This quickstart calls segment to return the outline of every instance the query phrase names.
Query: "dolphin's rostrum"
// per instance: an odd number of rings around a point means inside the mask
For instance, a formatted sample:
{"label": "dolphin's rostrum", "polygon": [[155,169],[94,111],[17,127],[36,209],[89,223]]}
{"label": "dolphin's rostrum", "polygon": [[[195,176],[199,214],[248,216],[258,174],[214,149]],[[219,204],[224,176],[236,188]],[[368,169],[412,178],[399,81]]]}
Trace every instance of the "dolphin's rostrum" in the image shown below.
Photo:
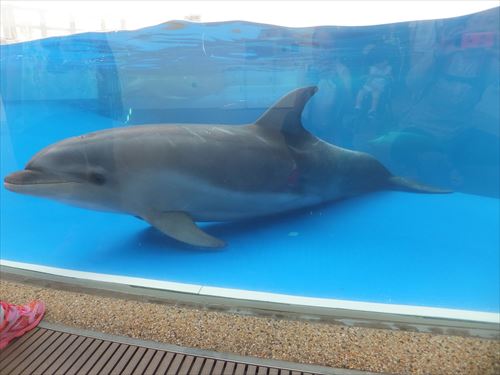
{"label": "dolphin's rostrum", "polygon": [[253,124],[239,126],[229,125],[157,124],[109,129],[61,141],[42,150],[33,157],[22,171],[13,173],[5,178],[5,187],[11,191],[54,199],[86,208],[125,213],[141,217],[166,235],[191,245],[205,247],[221,247],[225,242],[208,234],[196,226],[195,221],[230,221],[279,213],[381,189],[387,189],[431,193],[443,193],[447,191],[414,183],[401,177],[395,177],[380,163],[368,154],[340,148],[325,142],[305,130],[301,121],[302,109],[316,91],[316,87],[306,87],[290,92],[269,109]]}

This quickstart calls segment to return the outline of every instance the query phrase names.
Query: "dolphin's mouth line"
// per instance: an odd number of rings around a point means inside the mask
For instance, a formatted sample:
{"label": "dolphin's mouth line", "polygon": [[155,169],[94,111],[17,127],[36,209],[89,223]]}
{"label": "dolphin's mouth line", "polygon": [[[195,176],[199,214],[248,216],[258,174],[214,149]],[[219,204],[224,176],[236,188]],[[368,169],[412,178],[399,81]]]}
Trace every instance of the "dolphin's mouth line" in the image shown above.
{"label": "dolphin's mouth line", "polygon": [[70,179],[43,171],[30,169],[24,169],[24,170],[13,173],[5,177],[4,181],[5,185],[16,186],[30,186],[39,185],[62,184],[75,183],[82,182],[75,179]]}

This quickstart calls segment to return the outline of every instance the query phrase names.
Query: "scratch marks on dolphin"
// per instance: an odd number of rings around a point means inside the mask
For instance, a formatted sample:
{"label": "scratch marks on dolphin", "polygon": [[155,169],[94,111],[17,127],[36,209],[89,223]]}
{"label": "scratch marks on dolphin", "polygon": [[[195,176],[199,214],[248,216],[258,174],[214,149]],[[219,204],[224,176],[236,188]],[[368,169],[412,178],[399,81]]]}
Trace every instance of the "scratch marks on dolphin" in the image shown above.
{"label": "scratch marks on dolphin", "polygon": [[269,145],[268,141],[264,138],[258,135],[256,135],[256,138],[260,140],[262,142],[267,145]]}
{"label": "scratch marks on dolphin", "polygon": [[309,153],[305,150],[302,150],[297,148],[290,145],[287,145],[288,148],[293,151],[299,154],[306,154]]}
{"label": "scratch marks on dolphin", "polygon": [[234,132],[233,132],[229,130],[223,129],[219,127],[213,127],[212,130],[216,130],[229,135],[234,135]]}
{"label": "scratch marks on dolphin", "polygon": [[194,136],[198,138],[203,142],[207,142],[205,138],[204,138],[199,134],[195,131],[187,127],[182,128],[184,129],[189,133]]}

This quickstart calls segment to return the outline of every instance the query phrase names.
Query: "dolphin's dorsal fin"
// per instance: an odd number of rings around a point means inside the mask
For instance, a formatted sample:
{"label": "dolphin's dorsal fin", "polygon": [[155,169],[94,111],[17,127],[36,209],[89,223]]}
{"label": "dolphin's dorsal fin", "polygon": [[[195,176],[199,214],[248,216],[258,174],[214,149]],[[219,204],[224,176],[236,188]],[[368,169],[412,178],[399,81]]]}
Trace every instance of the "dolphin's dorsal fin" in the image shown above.
{"label": "dolphin's dorsal fin", "polygon": [[317,87],[312,86],[297,89],[287,94],[265,112],[254,124],[258,126],[267,129],[273,129],[277,131],[289,134],[299,134],[305,131],[302,124],[301,117],[302,112],[307,102],[317,91]]}

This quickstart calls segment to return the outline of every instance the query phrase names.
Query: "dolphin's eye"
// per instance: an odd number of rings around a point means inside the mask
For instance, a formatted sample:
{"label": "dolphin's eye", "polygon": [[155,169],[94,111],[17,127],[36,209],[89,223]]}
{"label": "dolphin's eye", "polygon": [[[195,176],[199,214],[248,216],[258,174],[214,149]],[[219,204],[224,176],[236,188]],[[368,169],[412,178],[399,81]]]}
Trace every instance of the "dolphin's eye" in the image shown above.
{"label": "dolphin's eye", "polygon": [[105,176],[99,173],[94,172],[89,174],[88,178],[91,183],[98,185],[103,185],[106,181],[106,180]]}

